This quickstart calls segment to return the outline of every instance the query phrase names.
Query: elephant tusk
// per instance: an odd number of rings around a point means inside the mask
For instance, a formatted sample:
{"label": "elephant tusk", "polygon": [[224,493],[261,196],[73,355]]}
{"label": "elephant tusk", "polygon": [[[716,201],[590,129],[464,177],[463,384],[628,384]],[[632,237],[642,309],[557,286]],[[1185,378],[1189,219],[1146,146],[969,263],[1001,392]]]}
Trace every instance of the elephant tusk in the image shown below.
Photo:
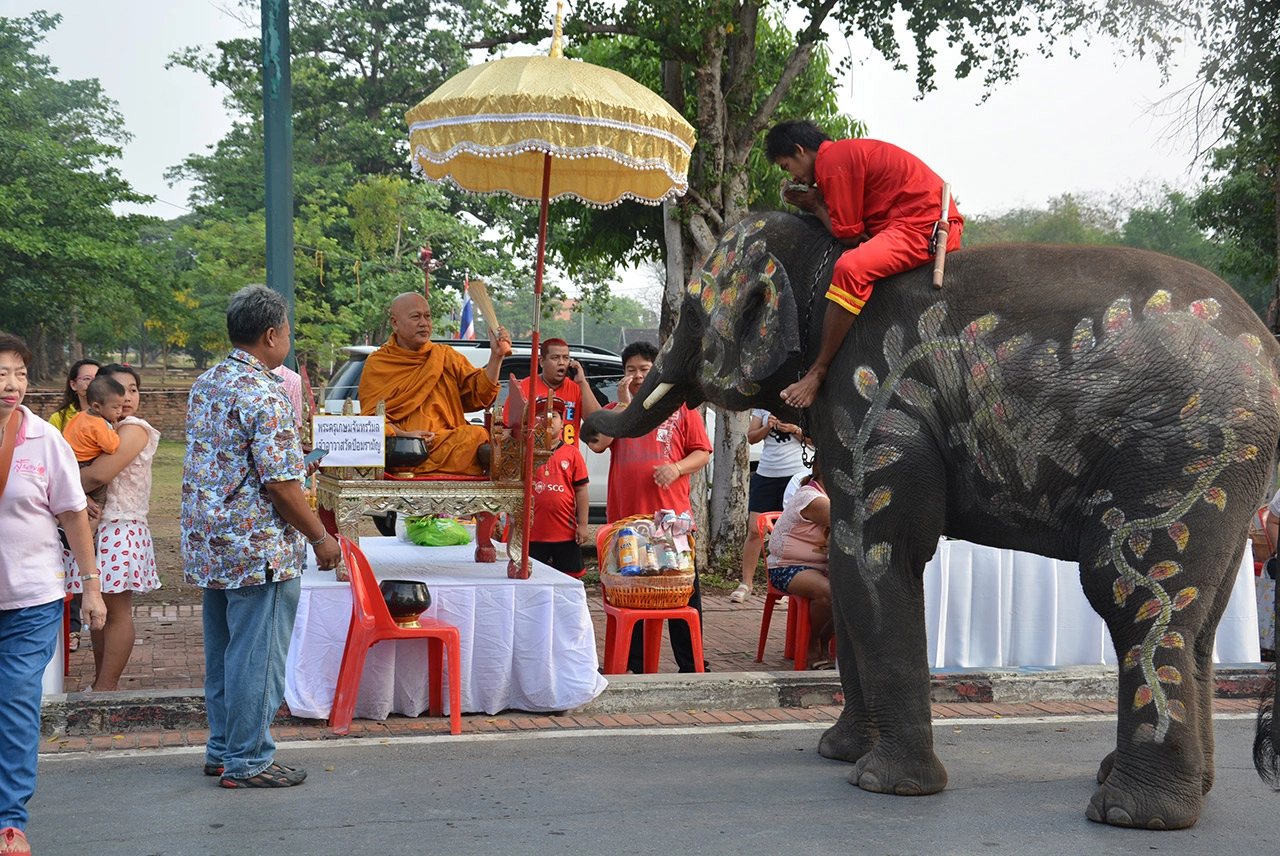
{"label": "elephant tusk", "polygon": [[662,397],[675,386],[671,383],[663,382],[658,385],[643,402],[643,408],[647,410],[650,409],[662,399]]}

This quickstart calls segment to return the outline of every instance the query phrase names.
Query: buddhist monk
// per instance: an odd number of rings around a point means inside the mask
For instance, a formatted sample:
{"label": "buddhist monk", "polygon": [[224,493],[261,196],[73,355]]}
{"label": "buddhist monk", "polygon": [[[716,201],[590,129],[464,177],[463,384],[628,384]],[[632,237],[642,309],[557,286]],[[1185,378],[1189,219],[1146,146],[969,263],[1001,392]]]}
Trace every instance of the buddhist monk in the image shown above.
{"label": "buddhist monk", "polygon": [[502,327],[490,332],[491,356],[484,369],[476,368],[453,347],[432,343],[432,314],[426,297],[411,291],[397,296],[390,305],[391,337],[387,343],[367,358],[359,385],[359,398],[363,415],[375,415],[379,400],[385,401],[386,435],[423,437],[428,442],[430,457],[413,471],[419,475],[484,475],[490,461],[489,435],[483,426],[467,423],[464,413],[489,407],[498,397],[502,353],[497,341],[511,342],[508,331]]}

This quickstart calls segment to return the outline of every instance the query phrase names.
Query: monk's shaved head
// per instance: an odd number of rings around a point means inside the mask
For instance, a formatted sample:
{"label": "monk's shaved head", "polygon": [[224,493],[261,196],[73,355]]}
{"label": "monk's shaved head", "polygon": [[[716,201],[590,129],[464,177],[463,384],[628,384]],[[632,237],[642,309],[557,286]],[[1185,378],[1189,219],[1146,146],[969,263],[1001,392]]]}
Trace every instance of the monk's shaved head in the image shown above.
{"label": "monk's shaved head", "polygon": [[432,333],[432,317],[429,302],[422,294],[415,292],[407,292],[399,295],[390,303],[390,321],[398,345],[413,350],[419,350],[430,341]]}

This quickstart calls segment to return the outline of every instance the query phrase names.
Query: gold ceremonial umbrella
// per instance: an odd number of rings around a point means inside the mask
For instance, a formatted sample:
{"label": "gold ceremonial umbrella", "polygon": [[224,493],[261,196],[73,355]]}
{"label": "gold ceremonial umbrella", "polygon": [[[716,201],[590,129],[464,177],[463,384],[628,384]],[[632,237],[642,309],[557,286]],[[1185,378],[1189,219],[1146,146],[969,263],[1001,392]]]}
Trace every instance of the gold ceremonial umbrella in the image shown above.
{"label": "gold ceremonial umbrella", "polygon": [[[687,170],[695,138],[693,127],[660,96],[620,72],[565,58],[561,47],[561,18],[558,10],[550,56],[504,58],[461,71],[406,113],[414,170],[434,182],[449,182],[466,191],[483,194],[501,193],[540,202],[531,357],[531,402],[537,399],[539,334],[548,206],[552,200],[575,199],[592,206],[609,207],[627,199],[655,205],[683,194],[687,188]],[[510,576],[528,577],[527,549],[532,491],[533,419],[525,419],[525,499],[521,567],[508,566]]]}

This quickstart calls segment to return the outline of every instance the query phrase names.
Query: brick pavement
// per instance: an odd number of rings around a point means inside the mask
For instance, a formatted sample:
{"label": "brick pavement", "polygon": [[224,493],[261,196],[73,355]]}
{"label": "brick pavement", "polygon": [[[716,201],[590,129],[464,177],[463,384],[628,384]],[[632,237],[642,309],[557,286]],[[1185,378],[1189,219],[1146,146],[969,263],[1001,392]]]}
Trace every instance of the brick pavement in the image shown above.
{"label": "brick pavement", "polygon": [[[462,735],[533,731],[608,731],[655,728],[725,726],[788,723],[832,723],[840,715],[840,706],[819,705],[805,708],[782,708],[733,711],[706,711],[696,710],[655,713],[576,715],[512,714],[463,716]],[[203,746],[209,734],[206,729],[187,729],[80,736],[58,735],[41,743],[40,754],[62,754]],[[449,736],[448,718],[408,718],[394,715],[385,721],[354,720],[349,735],[334,735],[324,723],[278,725],[271,730],[278,743],[356,738],[383,739],[429,735]],[[934,720],[1087,715],[1115,715],[1115,702],[1088,701],[1020,704],[946,703],[933,705]],[[1256,714],[1257,701],[1250,699],[1216,699],[1215,714]]]}
{"label": "brick pavement", "polygon": [[[134,651],[119,684],[122,691],[202,688],[204,676],[203,649],[200,605],[138,605],[134,609],[136,640]],[[788,670],[793,664],[782,656],[785,610],[775,609],[763,662],[754,663],[763,607],[763,596],[754,596],[742,605],[729,603],[727,593],[709,592],[703,594],[704,656],[713,672],[755,672]],[[87,632],[79,650],[71,655],[71,670],[64,684],[68,693],[89,688],[95,670]],[[595,629],[598,655],[603,663],[605,619],[598,585],[587,587],[588,604]],[[665,636],[659,667],[660,672],[677,671]]]}

